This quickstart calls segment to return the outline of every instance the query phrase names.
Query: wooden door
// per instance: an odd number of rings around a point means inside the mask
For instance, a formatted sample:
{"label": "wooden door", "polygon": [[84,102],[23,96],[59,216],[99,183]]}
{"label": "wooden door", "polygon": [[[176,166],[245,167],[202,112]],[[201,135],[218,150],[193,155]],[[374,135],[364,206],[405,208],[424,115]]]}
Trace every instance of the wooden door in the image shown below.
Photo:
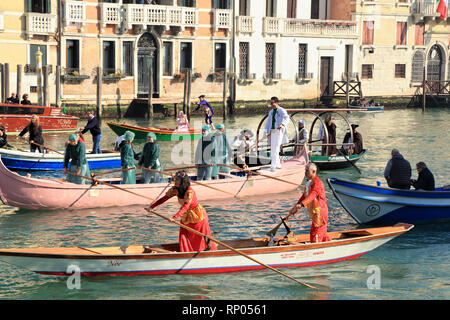
{"label": "wooden door", "polygon": [[158,52],[155,39],[149,33],[145,33],[139,40],[138,43],[137,62],[138,94],[149,94],[149,72],[150,66],[152,66],[153,80],[153,93],[158,94],[159,83],[158,70],[157,66]]}
{"label": "wooden door", "polygon": [[333,57],[321,57],[320,72],[320,92],[321,96],[326,95],[324,96],[332,95],[333,93]]}

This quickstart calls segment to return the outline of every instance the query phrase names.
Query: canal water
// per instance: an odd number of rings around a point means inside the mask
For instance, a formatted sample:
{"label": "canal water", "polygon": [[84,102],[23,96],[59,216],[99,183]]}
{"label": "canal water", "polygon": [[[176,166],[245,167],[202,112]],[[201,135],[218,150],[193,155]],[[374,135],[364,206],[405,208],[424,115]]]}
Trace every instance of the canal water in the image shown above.
{"label": "canal water", "polygon": [[[311,290],[268,270],[212,275],[179,275],[82,278],[80,289],[68,289],[66,278],[38,275],[26,270],[0,262],[0,299],[111,299],[200,300],[208,299],[251,300],[271,299],[280,300],[327,299],[333,300],[346,299],[356,300],[369,299],[450,299],[450,222],[418,226],[411,231],[356,259],[313,267],[281,269],[286,273],[302,281],[323,288],[319,290]],[[178,228],[155,216],[150,215],[140,206],[69,211],[26,211],[0,204],[0,247],[7,248],[17,247],[108,246],[177,242]],[[364,158],[356,163],[362,174],[351,167],[346,169],[320,172],[319,178],[338,177],[375,185],[378,180],[384,185],[383,172],[392,148],[398,148],[414,169],[417,162],[424,161],[434,174],[437,187],[450,183],[450,137],[448,126],[450,119],[449,109],[430,109],[424,112],[418,109],[394,109],[376,113],[360,112],[344,113],[351,123],[357,123],[368,152]],[[286,215],[301,194],[298,190],[287,193],[238,200],[202,202],[209,215],[213,237],[222,240],[264,236],[279,220],[279,215]],[[351,229],[360,227],[328,192],[329,218],[328,231]],[[256,129],[263,115],[229,117],[224,123],[231,138],[243,128]],[[190,164],[188,157],[180,160],[180,153],[174,152],[177,142],[160,142],[161,158],[166,168],[178,166],[181,160]],[[174,127],[174,118],[152,120],[132,119],[120,120],[129,124],[159,127]],[[310,220],[304,215],[298,214],[290,224],[296,234],[309,233]],[[47,146],[57,149],[63,149],[66,134],[48,134],[44,136]],[[117,136],[107,127],[105,118],[102,124],[102,148],[111,148]],[[349,126],[338,116],[334,116],[338,131],[338,141],[342,140]],[[161,206],[159,211],[171,216],[179,209],[176,204]],[[379,273],[379,286],[369,286],[374,270]],[[313,118],[307,114],[297,114],[294,119],[305,119],[309,128]],[[31,173],[37,177],[61,176],[57,173]],[[202,117],[194,117],[191,124],[201,127]],[[24,144],[12,137],[9,142],[25,148]],[[92,145],[90,133],[85,135],[88,148]],[[135,151],[140,151],[144,144],[136,142]],[[220,116],[215,116],[215,123],[222,122]],[[80,126],[84,125],[86,119],[80,119]],[[413,179],[417,175],[413,169]]]}

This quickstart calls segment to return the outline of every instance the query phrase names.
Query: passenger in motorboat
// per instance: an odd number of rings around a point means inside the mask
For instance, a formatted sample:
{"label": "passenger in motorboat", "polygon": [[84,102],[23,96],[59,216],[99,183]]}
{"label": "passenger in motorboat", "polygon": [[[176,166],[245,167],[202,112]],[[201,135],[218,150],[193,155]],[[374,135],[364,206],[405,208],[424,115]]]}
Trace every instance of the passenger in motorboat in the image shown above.
{"label": "passenger in motorboat", "polygon": [[418,178],[417,180],[413,179],[411,179],[411,185],[417,190],[423,190],[434,191],[435,189],[435,182],[434,177],[432,173],[424,162],[419,162],[416,164],[416,168],[418,173]]}

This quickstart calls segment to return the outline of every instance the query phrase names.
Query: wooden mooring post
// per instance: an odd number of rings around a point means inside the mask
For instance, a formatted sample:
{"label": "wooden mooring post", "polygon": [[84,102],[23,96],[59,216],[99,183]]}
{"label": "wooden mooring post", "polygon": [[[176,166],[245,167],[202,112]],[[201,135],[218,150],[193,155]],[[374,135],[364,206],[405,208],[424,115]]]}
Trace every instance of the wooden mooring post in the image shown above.
{"label": "wooden mooring post", "polygon": [[152,119],[153,117],[153,105],[152,101],[153,93],[153,70],[151,65],[149,68],[149,79],[148,98],[148,102],[147,119]]}
{"label": "wooden mooring post", "polygon": [[22,93],[22,65],[20,64],[18,65],[17,66],[17,77],[16,92],[16,96],[19,100],[20,101]]}
{"label": "wooden mooring post", "polygon": [[49,70],[48,65],[44,65],[43,68],[43,105],[45,106],[49,106],[49,85],[48,80]]}
{"label": "wooden mooring post", "polygon": [[97,102],[96,100],[97,106],[97,114],[98,118],[101,118],[102,114],[102,86],[103,78],[102,67],[97,67]]}
{"label": "wooden mooring post", "polygon": [[422,100],[422,110],[425,111],[426,107],[426,67],[424,67],[423,75],[423,79]]}
{"label": "wooden mooring post", "polygon": [[186,100],[186,111],[187,117],[190,121],[190,113],[191,95],[191,89],[192,75],[192,71],[191,69],[187,69],[186,72],[187,83]]}
{"label": "wooden mooring post", "polygon": [[223,120],[226,120],[227,116],[227,97],[228,79],[228,74],[226,70],[224,72],[224,76],[223,93]]}
{"label": "wooden mooring post", "polygon": [[6,103],[6,99],[10,96],[10,74],[9,63],[5,63],[4,66],[4,79],[5,77],[4,85],[5,89],[4,96],[4,100]]}
{"label": "wooden mooring post", "polygon": [[56,66],[56,84],[55,88],[56,92],[55,91],[56,97],[56,101],[55,103],[57,107],[61,107],[61,66],[57,65],[59,66]]}

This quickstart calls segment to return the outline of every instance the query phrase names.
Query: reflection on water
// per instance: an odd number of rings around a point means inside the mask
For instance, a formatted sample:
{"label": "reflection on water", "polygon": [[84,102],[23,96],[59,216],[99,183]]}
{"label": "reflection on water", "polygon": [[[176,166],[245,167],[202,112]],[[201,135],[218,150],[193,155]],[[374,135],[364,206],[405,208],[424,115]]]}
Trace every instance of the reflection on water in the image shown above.
{"label": "reflection on water", "polygon": [[[306,268],[288,268],[282,270],[301,281],[322,287],[317,291],[311,291],[271,271],[265,270],[215,275],[175,275],[155,277],[114,277],[82,278],[82,290],[67,290],[65,278],[38,275],[0,262],[0,298],[11,299],[129,299],[326,299],[448,299],[449,261],[450,224],[417,226],[410,232],[357,259],[332,264]],[[176,242],[178,238],[178,228],[144,210],[142,206],[115,208],[102,208],[68,211],[38,211],[22,210],[2,205],[0,209],[0,241],[2,247],[113,246]],[[397,148],[412,165],[420,161],[426,162],[434,174],[437,185],[449,184],[449,132],[447,128],[450,117],[447,109],[430,109],[424,113],[416,109],[396,110],[379,113],[345,113],[351,123],[357,123],[369,153],[356,164],[362,172],[361,176],[354,168],[320,172],[322,181],[329,177],[338,177],[375,185],[378,179],[385,185],[382,175],[392,148]],[[213,236],[221,240],[263,236],[280,221],[280,216],[285,216],[301,194],[301,189],[282,194],[202,203],[208,212]],[[351,229],[359,227],[332,196],[328,192],[329,218],[329,230]],[[261,115],[231,117],[224,122],[230,136],[244,128],[256,129]],[[172,149],[178,142],[160,142],[161,160],[166,168],[175,167],[178,160],[172,156]],[[300,212],[289,223],[296,234],[309,233],[310,222],[307,214]],[[125,123],[142,126],[175,127],[173,117],[162,120],[125,119]],[[367,289],[368,268],[372,264],[381,269],[381,290]],[[44,138],[49,147],[61,150],[67,134],[46,134]],[[111,149],[117,137],[106,125],[104,120],[102,147]],[[179,208],[175,203],[158,207],[159,212],[171,217]],[[347,129],[346,123],[334,116],[338,131],[338,141],[342,141]],[[32,172],[35,177],[54,177],[54,172]],[[295,119],[305,119],[309,128],[312,116],[298,114]],[[85,135],[88,148],[92,145],[90,133]],[[144,144],[139,142],[134,147],[139,152]],[[10,143],[25,147],[12,137]],[[278,234],[285,234],[282,226]],[[190,122],[202,121],[200,117]],[[216,116],[216,122],[221,122],[221,118]],[[331,192],[326,183],[326,191]]]}

